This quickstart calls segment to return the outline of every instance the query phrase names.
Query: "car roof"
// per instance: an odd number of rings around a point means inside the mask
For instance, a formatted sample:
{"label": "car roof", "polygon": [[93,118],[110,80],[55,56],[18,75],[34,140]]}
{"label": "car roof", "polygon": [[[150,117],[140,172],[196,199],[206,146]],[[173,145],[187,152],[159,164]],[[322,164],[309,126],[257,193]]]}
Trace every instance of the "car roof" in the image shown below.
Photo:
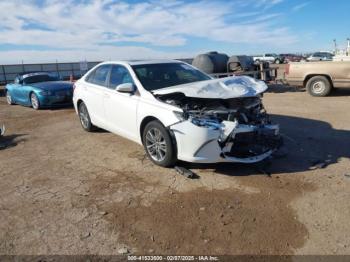
{"label": "car roof", "polygon": [[128,64],[131,66],[136,65],[153,64],[158,64],[175,63],[183,63],[182,61],[169,59],[161,59],[157,60],[130,60],[112,61],[107,61],[102,64]]}
{"label": "car roof", "polygon": [[17,74],[16,78],[17,77],[20,77],[18,78],[22,79],[33,76],[40,75],[49,75],[56,74],[56,72],[40,71],[27,71],[29,72],[24,72]]}

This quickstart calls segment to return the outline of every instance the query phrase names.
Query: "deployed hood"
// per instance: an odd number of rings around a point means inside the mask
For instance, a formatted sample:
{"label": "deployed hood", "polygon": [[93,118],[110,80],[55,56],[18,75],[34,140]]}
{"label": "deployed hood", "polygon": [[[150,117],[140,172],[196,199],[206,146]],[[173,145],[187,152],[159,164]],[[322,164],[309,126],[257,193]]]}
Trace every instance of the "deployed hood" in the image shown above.
{"label": "deployed hood", "polygon": [[155,95],[164,95],[174,93],[182,93],[188,97],[202,98],[225,99],[243,97],[253,97],[267,90],[267,85],[262,81],[246,76],[232,76],[234,77],[229,77],[209,80],[196,82],[164,88],[156,90],[152,92]]}
{"label": "deployed hood", "polygon": [[46,82],[42,82],[34,83],[29,84],[29,85],[40,89],[49,91],[50,90],[55,90],[68,89],[72,89],[73,85],[71,82],[65,81],[50,81]]}

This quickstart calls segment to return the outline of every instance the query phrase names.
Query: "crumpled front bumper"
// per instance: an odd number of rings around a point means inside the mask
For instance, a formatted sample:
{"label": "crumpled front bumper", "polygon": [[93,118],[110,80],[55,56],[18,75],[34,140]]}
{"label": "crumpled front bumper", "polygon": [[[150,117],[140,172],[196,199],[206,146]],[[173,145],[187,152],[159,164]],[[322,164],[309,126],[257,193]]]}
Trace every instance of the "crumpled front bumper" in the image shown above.
{"label": "crumpled front bumper", "polygon": [[261,161],[270,156],[278,148],[281,143],[281,139],[279,133],[279,126],[270,124],[257,126],[253,125],[243,125],[236,122],[226,121],[222,121],[222,127],[217,129],[208,127],[198,126],[188,120],[174,124],[169,127],[176,139],[177,147],[178,159],[189,162],[204,163],[232,162],[247,163],[253,163]]}

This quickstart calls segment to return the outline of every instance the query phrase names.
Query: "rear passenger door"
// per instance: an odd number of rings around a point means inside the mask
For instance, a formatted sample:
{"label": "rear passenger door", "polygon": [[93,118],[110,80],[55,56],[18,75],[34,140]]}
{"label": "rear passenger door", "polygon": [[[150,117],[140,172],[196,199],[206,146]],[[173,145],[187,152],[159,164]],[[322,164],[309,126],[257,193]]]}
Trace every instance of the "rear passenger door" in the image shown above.
{"label": "rear passenger door", "polygon": [[85,80],[85,87],[84,85],[85,90],[84,101],[88,109],[92,122],[99,127],[106,128],[106,121],[104,111],[104,107],[103,103],[105,92],[107,88],[108,82],[107,83],[110,72],[111,66],[110,64],[103,64],[90,73]]}
{"label": "rear passenger door", "polygon": [[105,90],[104,102],[105,112],[106,118],[108,122],[109,128],[112,132],[116,133],[135,141],[138,141],[139,134],[136,122],[136,118],[137,108],[139,100],[139,95],[136,89],[133,94],[127,93],[123,93],[116,91],[116,87],[121,84],[130,83],[134,84],[132,77],[128,69],[124,66],[115,64],[116,65],[112,65],[111,73],[110,73],[108,85],[109,88]]}

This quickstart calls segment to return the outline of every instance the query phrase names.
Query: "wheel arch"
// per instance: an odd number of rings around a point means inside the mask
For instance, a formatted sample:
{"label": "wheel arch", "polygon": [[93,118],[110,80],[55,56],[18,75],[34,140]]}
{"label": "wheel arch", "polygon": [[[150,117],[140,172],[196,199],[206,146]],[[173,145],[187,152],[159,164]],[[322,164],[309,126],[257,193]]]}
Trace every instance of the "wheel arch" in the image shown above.
{"label": "wheel arch", "polygon": [[141,141],[143,142],[142,140],[143,132],[147,124],[152,121],[157,121],[162,122],[159,119],[153,116],[146,116],[146,118],[145,116],[141,122],[139,130],[139,133]]}
{"label": "wheel arch", "polygon": [[165,126],[161,120],[153,116],[145,116],[141,122],[139,130],[140,139],[143,144],[143,138],[142,140],[144,130],[147,124],[152,121],[159,121],[168,131],[170,135],[171,139],[173,143],[175,154],[177,156],[178,149],[177,148],[177,142],[174,134],[169,128]]}
{"label": "wheel arch", "polygon": [[322,76],[327,78],[332,88],[333,88],[333,81],[330,75],[326,74],[310,74],[306,76],[303,82],[303,87],[306,87],[307,82],[313,77],[318,76]]}
{"label": "wheel arch", "polygon": [[77,101],[76,106],[77,104],[77,109],[78,109],[80,104],[83,102],[84,102],[80,97]]}

